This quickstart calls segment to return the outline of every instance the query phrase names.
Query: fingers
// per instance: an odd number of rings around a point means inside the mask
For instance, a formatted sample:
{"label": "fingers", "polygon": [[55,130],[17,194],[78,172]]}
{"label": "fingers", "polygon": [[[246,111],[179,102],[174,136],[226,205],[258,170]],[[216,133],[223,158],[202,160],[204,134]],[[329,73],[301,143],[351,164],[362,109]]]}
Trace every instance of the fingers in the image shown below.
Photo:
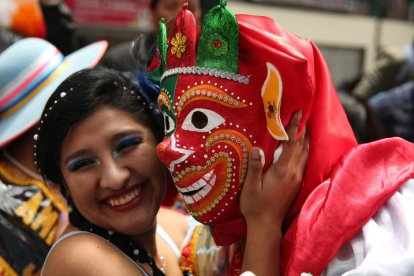
{"label": "fingers", "polygon": [[289,139],[289,141],[294,140],[296,140],[296,138],[299,126],[302,116],[302,111],[298,111],[294,113],[289,124],[287,128],[287,132]]}
{"label": "fingers", "polygon": [[310,144],[310,138],[308,134],[306,134],[304,138],[303,146],[299,160],[299,166],[298,166],[300,171],[304,172],[306,167],[307,161],[309,156]]}
{"label": "fingers", "polygon": [[304,128],[300,136],[296,139],[300,123],[302,116],[302,112],[297,110],[292,117],[287,128],[287,132],[290,139],[286,142],[281,143],[276,151],[280,156],[275,158],[274,162],[278,162],[283,164],[287,164],[291,160],[297,160],[305,142],[306,129]]}
{"label": "fingers", "polygon": [[292,140],[290,146],[292,148],[293,154],[297,154],[297,156],[300,156],[304,150],[308,150],[309,146],[309,137],[306,131],[306,126],[305,126],[302,131],[302,132],[299,137],[295,140]]}
{"label": "fingers", "polygon": [[264,161],[263,159],[264,157],[263,151],[259,148],[255,147],[253,147],[250,152],[248,164],[248,166],[246,178],[244,182],[243,191],[250,192],[248,191],[252,192],[258,189],[261,189],[262,170]]}

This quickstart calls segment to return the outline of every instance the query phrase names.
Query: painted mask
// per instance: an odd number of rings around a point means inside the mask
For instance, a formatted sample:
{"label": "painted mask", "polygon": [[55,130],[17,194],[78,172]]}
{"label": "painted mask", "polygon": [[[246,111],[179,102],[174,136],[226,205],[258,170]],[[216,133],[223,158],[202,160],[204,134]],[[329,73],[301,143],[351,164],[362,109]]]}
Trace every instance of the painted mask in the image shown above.
{"label": "painted mask", "polygon": [[[159,47],[161,59],[161,92],[157,102],[164,115],[166,139],[158,146],[159,157],[170,171],[188,212],[200,222],[211,226],[213,236],[217,244],[228,244],[244,237],[246,229],[245,223],[239,209],[239,197],[243,182],[246,176],[248,156],[252,146],[260,146],[265,154],[264,171],[270,166],[275,158],[283,149],[281,142],[288,139],[285,129],[295,111],[301,110],[303,114],[300,131],[307,122],[311,138],[311,151],[303,188],[292,211],[292,215],[298,210],[309,192],[326,177],[330,165],[344,152],[355,144],[354,136],[338,100],[324,62],[314,44],[289,33],[269,18],[246,15],[234,15],[226,7],[224,1],[204,15],[201,33],[197,30],[195,20],[185,3],[177,17],[173,31],[168,41],[161,25],[159,37]],[[325,142],[326,147],[313,150],[314,145],[320,147]]]}

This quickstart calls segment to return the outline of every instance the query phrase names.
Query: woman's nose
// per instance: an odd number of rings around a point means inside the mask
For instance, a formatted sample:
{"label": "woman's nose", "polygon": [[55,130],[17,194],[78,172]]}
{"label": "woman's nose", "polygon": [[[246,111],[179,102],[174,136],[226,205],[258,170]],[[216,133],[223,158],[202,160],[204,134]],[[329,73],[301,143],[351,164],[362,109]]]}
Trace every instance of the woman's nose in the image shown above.
{"label": "woman's nose", "polygon": [[100,186],[107,189],[118,190],[125,186],[130,175],[128,168],[118,162],[114,159],[110,160],[103,166],[101,166]]}

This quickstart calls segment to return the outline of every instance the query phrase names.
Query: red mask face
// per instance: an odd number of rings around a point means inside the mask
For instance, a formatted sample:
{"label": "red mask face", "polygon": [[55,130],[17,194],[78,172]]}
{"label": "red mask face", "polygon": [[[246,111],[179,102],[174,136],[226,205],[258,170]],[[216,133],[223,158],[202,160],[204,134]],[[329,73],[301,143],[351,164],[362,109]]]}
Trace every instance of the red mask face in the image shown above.
{"label": "red mask face", "polygon": [[[273,65],[263,63],[261,68],[265,73],[266,79],[261,78],[256,81],[251,80],[256,76],[237,75],[224,72],[230,79],[195,73],[169,76],[162,81],[162,91],[159,97],[159,105],[165,116],[166,138],[158,147],[160,157],[172,174],[176,185],[190,214],[203,223],[208,224],[215,224],[239,215],[239,209],[238,205],[240,189],[246,175],[248,156],[252,146],[265,146],[265,157],[267,166],[272,162],[274,153],[280,140],[286,140],[287,136],[280,118],[280,107],[282,92],[281,81],[279,73]],[[195,68],[188,67],[189,71]]]}
{"label": "red mask face", "polygon": [[[183,199],[190,214],[203,223],[209,224],[216,223],[231,216],[237,206],[237,201],[241,183],[245,177],[248,153],[251,147],[250,139],[255,139],[251,130],[243,129],[238,118],[232,118],[232,114],[246,111],[250,107],[242,102],[247,100],[234,95],[222,84],[218,85],[217,80],[211,77],[199,76],[199,81],[194,82],[194,75],[180,76],[172,99],[164,92],[159,98],[164,114],[172,113],[174,116],[166,115],[166,132],[170,134],[158,148],[162,160],[173,174],[175,184]],[[175,110],[167,109],[167,105],[162,105],[163,101],[171,103]],[[251,112],[256,111],[252,106]]]}
{"label": "red mask face", "polygon": [[[285,129],[294,113],[300,109],[303,113],[299,132],[310,117],[317,93],[314,61],[322,57],[315,55],[313,45],[287,32],[269,18],[244,15],[230,18],[230,23],[223,23],[223,14],[230,13],[224,6],[218,6],[210,11],[204,18],[202,30],[199,36],[190,12],[184,9],[178,15],[175,28],[168,43],[168,51],[161,54],[165,71],[161,80],[161,91],[158,102],[164,115],[166,139],[157,147],[160,158],[172,174],[175,184],[185,203],[185,207],[191,215],[204,224],[212,225],[217,230],[223,225],[242,218],[239,207],[239,196],[247,171],[249,151],[253,145],[263,149],[265,157],[264,171],[275,161],[283,149],[281,142],[288,139]],[[326,127],[330,126],[330,116],[339,130],[334,136],[327,131],[317,143],[322,143],[337,139],[337,143],[325,146],[326,160],[320,160],[322,155],[312,154],[312,135],[311,140],[311,151],[309,160],[318,171],[306,175],[310,181],[297,201],[299,207],[307,194],[325,177],[332,160],[336,158],[355,141],[337,97],[328,94],[336,93],[325,68],[320,78],[326,87],[321,87],[320,105],[340,110],[334,114],[315,112],[313,120],[324,119],[326,124],[310,122],[307,129],[319,134]],[[230,228],[230,238],[217,242],[224,245],[244,235],[245,224],[235,223]],[[212,232],[216,241],[222,237],[220,231]],[[218,14],[221,20],[214,20]]]}

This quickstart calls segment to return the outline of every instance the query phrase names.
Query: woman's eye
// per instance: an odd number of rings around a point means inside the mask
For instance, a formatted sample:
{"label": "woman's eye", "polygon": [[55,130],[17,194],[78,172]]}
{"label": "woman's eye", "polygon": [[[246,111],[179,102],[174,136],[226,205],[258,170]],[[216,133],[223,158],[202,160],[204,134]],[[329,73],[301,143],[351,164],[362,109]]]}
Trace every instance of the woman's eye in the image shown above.
{"label": "woman's eye", "polygon": [[136,146],[142,143],[142,137],[128,137],[123,139],[116,145],[115,149],[115,153],[119,154],[121,152]]}
{"label": "woman's eye", "polygon": [[207,132],[211,130],[224,123],[225,119],[217,113],[213,111],[206,109],[197,108],[191,111],[184,120],[182,127],[185,130],[200,132]]}
{"label": "woman's eye", "polygon": [[95,165],[99,164],[99,161],[91,158],[79,158],[81,159],[76,159],[69,162],[68,161],[67,168],[68,170],[72,172],[74,172],[83,168],[91,165]]}

